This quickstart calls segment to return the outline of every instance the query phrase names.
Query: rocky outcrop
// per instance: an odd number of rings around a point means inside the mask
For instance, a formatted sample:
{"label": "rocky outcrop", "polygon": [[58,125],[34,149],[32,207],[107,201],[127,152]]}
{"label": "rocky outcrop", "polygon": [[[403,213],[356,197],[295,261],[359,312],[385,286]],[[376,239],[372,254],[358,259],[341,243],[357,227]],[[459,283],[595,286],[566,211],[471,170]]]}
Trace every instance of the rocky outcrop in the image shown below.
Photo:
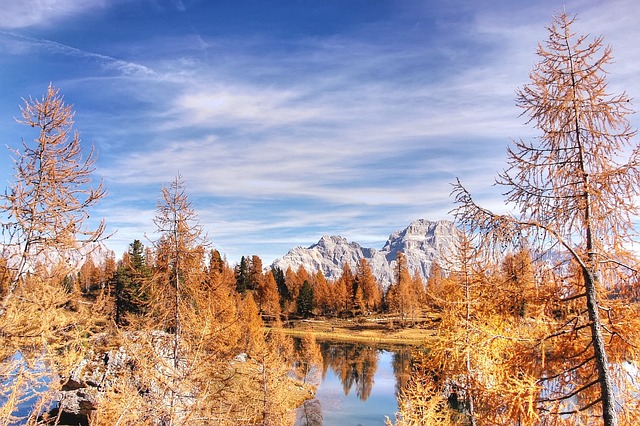
{"label": "rocky outcrop", "polygon": [[393,280],[397,254],[400,251],[404,253],[407,260],[408,267],[412,274],[417,271],[423,278],[427,279],[433,261],[448,255],[453,247],[458,232],[451,221],[430,221],[421,219],[413,222],[406,228],[391,234],[382,249],[366,248],[355,242],[350,242],[341,236],[324,236],[315,244],[307,248],[299,247],[294,248],[281,258],[276,260],[272,266],[285,270],[290,267],[295,270],[301,265],[309,272],[321,271],[329,279],[335,279],[339,278],[346,263],[354,270],[360,259],[365,258],[370,264],[374,275],[386,288]]}
{"label": "rocky outcrop", "polygon": [[[139,394],[148,400],[149,405],[158,408],[157,413],[149,413],[148,424],[164,424],[161,417],[164,406],[171,402],[164,381],[173,374],[173,342],[174,336],[165,332],[157,331],[128,333],[122,338],[127,342],[126,347],[120,346],[118,348],[96,353],[90,353],[76,365],[69,375],[61,378],[61,386],[55,398],[57,406],[42,419],[45,424],[50,420],[59,425],[88,425],[92,414],[104,398],[106,391],[117,386],[120,380],[133,380],[133,385],[139,390]],[[157,376],[139,374],[137,365],[142,358],[147,358],[151,371],[157,373]],[[193,403],[193,396],[188,398],[180,398],[178,408],[186,411],[189,405]],[[96,335],[94,339],[94,347],[106,347],[106,335]],[[184,364],[183,360],[178,360],[179,368]]]}

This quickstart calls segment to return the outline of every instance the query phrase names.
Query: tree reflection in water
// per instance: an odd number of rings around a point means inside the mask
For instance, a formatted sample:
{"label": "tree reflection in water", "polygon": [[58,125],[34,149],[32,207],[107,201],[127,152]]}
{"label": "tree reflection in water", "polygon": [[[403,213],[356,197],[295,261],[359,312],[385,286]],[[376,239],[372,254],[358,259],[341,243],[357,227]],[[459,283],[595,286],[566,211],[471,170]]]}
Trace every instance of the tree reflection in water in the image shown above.
{"label": "tree reflection in water", "polygon": [[319,399],[312,399],[304,402],[301,407],[298,408],[296,415],[296,419],[295,426],[323,426],[323,418],[321,405]]}
{"label": "tree reflection in water", "polygon": [[348,396],[351,390],[355,385],[355,391],[358,398],[364,401],[370,396],[373,385],[373,380],[378,364],[379,350],[371,347],[361,345],[339,344],[325,342],[320,345],[324,359],[323,372],[323,379],[326,375],[327,369],[331,368],[336,376],[339,377],[343,387],[344,394]]}
{"label": "tree reflection in water", "polygon": [[[326,379],[329,369],[340,382],[345,397],[354,392],[359,401],[366,401],[371,395],[375,383],[374,378],[379,365],[380,357],[383,352],[391,352],[391,366],[383,368],[388,374],[392,370],[395,377],[395,395],[390,398],[396,397],[400,388],[405,385],[410,376],[411,364],[411,350],[407,348],[395,348],[391,351],[385,351],[381,349],[359,344],[319,342],[323,360],[322,371],[322,381]],[[314,399],[305,402],[297,411],[296,426],[322,426],[324,421],[320,399]],[[384,423],[384,415],[380,419],[380,424]],[[325,406],[325,410],[330,409],[333,414],[333,409]],[[377,406],[380,396],[378,396],[375,403]],[[348,413],[353,416],[357,413]],[[394,415],[391,411],[388,415]]]}
{"label": "tree reflection in water", "polygon": [[399,350],[393,353],[393,368],[394,374],[396,378],[396,396],[406,386],[411,376],[412,363],[412,359],[410,350],[406,349],[403,350]]}

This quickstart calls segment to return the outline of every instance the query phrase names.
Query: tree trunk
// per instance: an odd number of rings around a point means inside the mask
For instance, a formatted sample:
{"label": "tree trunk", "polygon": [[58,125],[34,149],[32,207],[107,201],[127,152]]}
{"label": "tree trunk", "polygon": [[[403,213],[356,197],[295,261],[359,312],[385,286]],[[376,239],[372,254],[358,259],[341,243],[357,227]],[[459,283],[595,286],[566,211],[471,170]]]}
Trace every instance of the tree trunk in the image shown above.
{"label": "tree trunk", "polygon": [[608,356],[605,347],[602,329],[602,324],[599,313],[599,305],[596,292],[596,278],[592,271],[585,269],[584,274],[587,304],[587,307],[591,324],[591,330],[598,377],[601,392],[602,406],[603,413],[602,414],[605,426],[618,426],[617,414],[615,411],[615,399],[612,375],[609,366]]}

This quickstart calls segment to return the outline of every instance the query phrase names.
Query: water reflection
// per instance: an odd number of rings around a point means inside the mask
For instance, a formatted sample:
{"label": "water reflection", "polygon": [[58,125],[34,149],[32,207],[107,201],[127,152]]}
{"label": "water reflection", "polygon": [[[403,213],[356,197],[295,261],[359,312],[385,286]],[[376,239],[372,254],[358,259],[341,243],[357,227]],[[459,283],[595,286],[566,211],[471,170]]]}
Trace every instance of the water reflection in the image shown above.
{"label": "water reflection", "polygon": [[410,350],[405,349],[393,352],[393,371],[395,376],[397,380],[396,385],[396,396],[399,392],[399,391],[405,387],[411,376],[411,365],[412,361],[411,354]]}
{"label": "water reflection", "polygon": [[10,413],[14,420],[10,424],[26,424],[26,419],[37,410],[36,415],[49,410],[51,403],[45,403],[50,395],[46,395],[52,375],[50,370],[42,359],[36,354],[17,351],[6,358],[2,360],[3,369],[0,375],[0,406],[6,413]]}
{"label": "water reflection", "polygon": [[319,399],[317,398],[311,400],[305,401],[302,406],[298,408],[296,415],[296,426],[323,426],[323,418],[321,404]]}
{"label": "water reflection", "polygon": [[360,345],[337,344],[325,342],[320,344],[321,350],[323,357],[323,381],[326,377],[327,371],[330,368],[341,381],[345,396],[348,396],[352,388],[355,387],[355,391],[358,398],[363,401],[367,400],[370,396],[373,385],[374,376],[378,366],[378,362],[379,350],[374,348]]}
{"label": "water reflection", "polygon": [[395,349],[391,351],[364,345],[343,343],[319,342],[322,355],[322,381],[318,386],[316,398],[305,402],[297,411],[296,426],[367,425],[384,425],[385,416],[393,417],[397,409],[397,392],[408,381],[410,370],[410,349]]}

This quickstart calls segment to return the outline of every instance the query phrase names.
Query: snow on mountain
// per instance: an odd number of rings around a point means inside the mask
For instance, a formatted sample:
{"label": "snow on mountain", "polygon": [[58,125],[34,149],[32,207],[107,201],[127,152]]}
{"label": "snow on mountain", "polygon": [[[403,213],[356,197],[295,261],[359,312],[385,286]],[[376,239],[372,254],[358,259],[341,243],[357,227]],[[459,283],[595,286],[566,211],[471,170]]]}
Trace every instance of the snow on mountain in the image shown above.
{"label": "snow on mountain", "polygon": [[[115,253],[100,243],[88,243],[86,244],[78,244],[78,248],[61,251],[52,250],[50,251],[44,250],[27,261],[28,270],[33,271],[38,263],[48,268],[52,268],[63,263],[70,271],[75,272],[79,271],[82,266],[90,257],[95,265],[103,264],[108,257],[115,258]],[[19,259],[19,248],[16,246],[4,245],[0,245],[0,252],[2,257],[8,260],[8,264],[10,268],[15,268]]]}
{"label": "snow on mountain", "polygon": [[294,271],[301,265],[310,273],[320,270],[329,279],[334,280],[340,278],[345,263],[349,263],[351,270],[355,271],[357,264],[361,258],[365,258],[370,264],[374,275],[382,284],[385,288],[394,280],[394,270],[398,251],[402,251],[406,256],[408,269],[413,275],[417,270],[423,278],[427,278],[433,261],[447,255],[453,247],[454,241],[458,232],[451,221],[431,221],[420,219],[413,222],[405,229],[392,233],[382,249],[366,248],[355,242],[350,242],[339,236],[324,236],[315,244],[307,248],[299,247],[294,248],[281,258],[275,260],[272,265],[286,271],[290,266]]}

